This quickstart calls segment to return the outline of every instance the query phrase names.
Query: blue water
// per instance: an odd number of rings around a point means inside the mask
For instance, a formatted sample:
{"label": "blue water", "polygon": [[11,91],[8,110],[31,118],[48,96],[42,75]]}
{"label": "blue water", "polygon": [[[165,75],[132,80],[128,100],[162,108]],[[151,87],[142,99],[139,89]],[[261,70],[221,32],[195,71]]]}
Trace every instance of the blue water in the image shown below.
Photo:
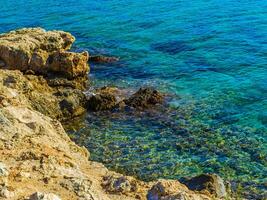
{"label": "blue water", "polygon": [[110,168],[148,180],[160,177],[169,178],[179,178],[206,172],[214,172],[229,180],[241,183],[243,187],[255,187],[251,193],[262,193],[266,190],[267,142],[267,1],[261,0],[193,0],[189,1],[173,0],[128,1],[112,0],[105,1],[73,0],[31,0],[0,0],[0,32],[5,32],[22,27],[32,27],[39,26],[49,30],[58,29],[71,32],[78,39],[73,47],[75,51],[87,50],[93,54],[103,54],[121,57],[121,62],[111,65],[91,65],[91,75],[92,87],[107,85],[113,85],[134,90],[141,86],[150,85],[170,95],[168,106],[163,112],[128,114],[88,114],[84,127],[72,136],[91,150],[91,159],[103,162]]}

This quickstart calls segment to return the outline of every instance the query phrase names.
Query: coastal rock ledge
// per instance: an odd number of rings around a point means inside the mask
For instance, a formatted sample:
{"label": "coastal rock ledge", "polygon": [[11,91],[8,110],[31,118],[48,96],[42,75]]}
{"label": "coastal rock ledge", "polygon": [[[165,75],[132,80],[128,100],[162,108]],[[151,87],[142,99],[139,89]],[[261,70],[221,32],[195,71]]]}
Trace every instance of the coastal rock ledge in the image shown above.
{"label": "coastal rock ledge", "polygon": [[[88,70],[87,62],[88,54],[84,53],[78,54],[70,52],[71,56],[63,57],[70,53],[65,51],[69,49],[74,39],[71,34],[63,32],[47,32],[42,29],[34,29],[24,29],[0,35],[0,156],[0,199],[17,200],[118,200],[132,200],[136,199],[143,200],[208,200],[225,198],[201,188],[201,191],[191,190],[185,185],[176,180],[159,180],[151,182],[142,181],[110,171],[101,163],[90,161],[90,154],[87,149],[78,146],[69,138],[61,124],[57,119],[60,118],[55,113],[59,112],[61,117],[72,112],[78,112],[80,100],[84,98],[80,90],[74,89],[68,81],[79,76],[83,76]],[[39,74],[54,73],[62,72],[67,80],[56,79],[52,82]],[[32,69],[31,74],[25,72]],[[58,59],[59,53],[62,60]]]}

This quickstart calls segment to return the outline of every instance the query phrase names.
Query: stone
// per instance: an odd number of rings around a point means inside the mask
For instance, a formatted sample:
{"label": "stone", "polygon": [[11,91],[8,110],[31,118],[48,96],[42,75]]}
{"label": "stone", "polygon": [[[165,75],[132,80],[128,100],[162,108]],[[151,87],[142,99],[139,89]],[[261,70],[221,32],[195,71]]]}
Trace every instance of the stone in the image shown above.
{"label": "stone", "polygon": [[224,182],[221,177],[215,174],[202,174],[200,175],[195,177],[184,182],[188,187],[189,189],[197,191],[207,191],[211,194],[219,198],[222,198],[227,196],[226,188],[224,184]]}
{"label": "stone", "polygon": [[0,177],[8,176],[9,172],[8,174],[8,170],[5,164],[1,162],[0,163]]}
{"label": "stone", "polygon": [[136,190],[136,185],[130,182],[125,176],[118,177],[110,176],[106,176],[108,177],[104,177],[104,181],[102,185],[108,192],[115,193],[126,193],[130,192],[134,190]]}
{"label": "stone", "polygon": [[91,94],[88,99],[87,104],[88,109],[94,111],[112,110],[116,106],[117,102],[116,95],[115,97],[114,91],[112,88],[104,87],[103,88],[96,90],[96,92]]}
{"label": "stone", "polygon": [[140,109],[147,108],[148,108],[154,105],[159,104],[163,102],[163,95],[159,92],[150,88],[140,88],[139,90],[128,99],[125,100],[125,104],[132,107],[137,108],[142,108]]}
{"label": "stone", "polygon": [[41,192],[37,192],[33,194],[32,194],[29,199],[30,200],[61,200],[60,197],[59,197],[56,195],[52,193],[45,193]]}
{"label": "stone", "polygon": [[119,61],[119,58],[115,57],[110,57],[101,55],[97,55],[95,56],[90,56],[89,59],[90,62],[99,63],[111,63]]}
{"label": "stone", "polygon": [[48,72],[61,73],[70,78],[74,78],[78,76],[85,76],[89,71],[89,67],[87,63],[89,57],[88,52],[79,53],[67,52],[70,48],[75,39],[70,33],[59,31],[46,31],[41,28],[26,28],[13,31],[8,33],[0,34],[0,67],[4,67],[7,69],[17,69],[24,72],[31,70],[36,73],[47,74]]}

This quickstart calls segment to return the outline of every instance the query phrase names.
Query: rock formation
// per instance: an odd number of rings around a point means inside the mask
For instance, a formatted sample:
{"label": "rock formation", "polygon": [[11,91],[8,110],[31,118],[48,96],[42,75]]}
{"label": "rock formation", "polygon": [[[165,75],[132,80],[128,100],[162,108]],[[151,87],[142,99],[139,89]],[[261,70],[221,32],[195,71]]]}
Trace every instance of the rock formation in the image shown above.
{"label": "rock formation", "polygon": [[17,69],[26,72],[27,70],[31,70],[36,73],[43,74],[47,74],[47,72],[55,72],[63,74],[69,78],[74,78],[78,76],[84,76],[90,70],[87,63],[89,56],[88,52],[79,53],[67,52],[70,48],[75,39],[71,34],[61,31],[46,31],[40,28],[27,28],[14,31],[0,35],[0,64],[2,68],[11,69]]}
{"label": "rock formation", "polygon": [[[0,67],[6,69],[0,69],[0,193],[0,199],[17,200],[39,200],[43,199],[50,200],[118,200],[148,199],[152,200],[175,199],[206,200],[215,199],[209,193],[203,194],[198,191],[189,190],[186,186],[177,181],[169,180],[161,180],[153,182],[145,182],[107,170],[101,163],[89,161],[89,153],[87,149],[77,146],[67,135],[58,119],[69,119],[79,115],[85,111],[86,101],[85,94],[79,89],[81,86],[79,80],[89,70],[86,61],[88,57],[87,53],[78,54],[66,52],[70,47],[75,38],[68,33],[57,31],[47,32],[42,29],[37,28],[14,31],[0,36]],[[154,104],[160,102],[161,96],[153,90],[146,92],[141,90],[131,99],[135,103],[137,98],[146,104]],[[102,92],[110,90],[103,87]],[[50,78],[47,73],[54,73]],[[79,81],[73,83],[73,79]]]}

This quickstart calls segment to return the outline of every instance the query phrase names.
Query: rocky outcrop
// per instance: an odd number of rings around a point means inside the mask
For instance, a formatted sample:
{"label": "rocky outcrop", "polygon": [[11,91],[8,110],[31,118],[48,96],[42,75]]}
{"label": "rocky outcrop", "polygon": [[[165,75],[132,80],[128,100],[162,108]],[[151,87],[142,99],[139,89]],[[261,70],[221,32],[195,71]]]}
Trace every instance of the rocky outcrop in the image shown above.
{"label": "rocky outcrop", "polygon": [[[210,200],[214,197],[190,190],[184,185],[177,181],[167,180],[161,180],[154,182],[145,182],[107,170],[102,164],[88,160],[90,154],[86,148],[78,146],[69,138],[58,119],[68,119],[79,115],[85,111],[84,107],[88,106],[85,96],[81,90],[77,88],[80,84],[69,80],[83,75],[86,70],[82,67],[86,58],[76,58],[79,54],[63,52],[59,51],[69,49],[74,39],[70,34],[63,32],[46,32],[41,29],[23,29],[18,31],[11,32],[0,36],[0,49],[1,60],[0,65],[8,69],[0,69],[0,193],[0,199],[21,200],[27,199],[34,200],[44,199],[49,200],[128,200],[137,199],[141,200],[150,199],[189,199]],[[153,105],[159,102],[160,94],[152,90],[141,90],[128,102],[136,102],[128,105]],[[118,91],[110,88],[102,88],[99,94]],[[115,102],[125,102],[117,94]],[[110,100],[108,108],[113,106],[114,98]],[[63,73],[63,78],[56,76],[57,72]],[[50,72],[54,72],[52,77],[45,76]],[[38,75],[45,72],[44,76]],[[68,65],[75,68],[67,68]],[[139,101],[143,103],[135,103]]]}
{"label": "rocky outcrop", "polygon": [[48,72],[59,73],[72,79],[78,76],[83,76],[87,74],[89,70],[87,62],[89,57],[88,52],[79,53],[67,52],[70,48],[75,39],[71,34],[61,31],[46,31],[40,28],[26,28],[0,35],[0,67],[8,69],[17,69],[24,72],[31,70],[36,73],[41,74],[47,74]]}

